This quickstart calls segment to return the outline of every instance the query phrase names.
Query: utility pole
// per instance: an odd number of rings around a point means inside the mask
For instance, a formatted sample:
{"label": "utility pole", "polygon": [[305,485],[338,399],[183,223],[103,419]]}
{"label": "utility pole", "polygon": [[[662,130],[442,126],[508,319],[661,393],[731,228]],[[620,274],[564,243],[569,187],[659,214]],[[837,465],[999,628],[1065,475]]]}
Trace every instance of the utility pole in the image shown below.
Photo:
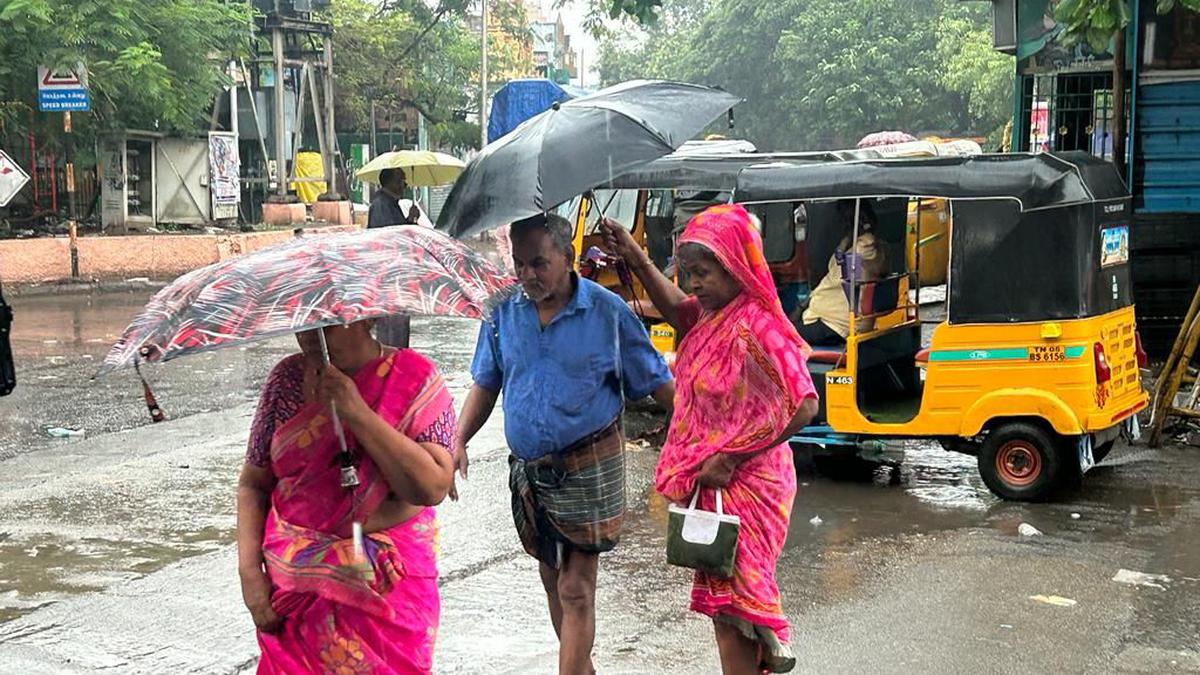
{"label": "utility pole", "polygon": [[481,0],[481,46],[480,109],[479,113],[481,140],[480,149],[486,146],[488,139],[488,116],[487,112],[488,82],[488,9],[487,0]]}
{"label": "utility pole", "polygon": [[285,104],[284,87],[284,36],[282,28],[276,25],[272,27],[272,41],[274,64],[274,84],[273,91],[274,97],[273,124],[276,164],[274,179],[277,183],[276,188],[276,194],[281,198],[286,198],[288,186],[286,178],[288,174],[287,165],[285,117],[284,108]]}
{"label": "utility pole", "polygon": [[[370,133],[369,138],[370,146],[367,161],[375,158],[377,150],[377,132],[376,117],[377,111],[376,94],[373,89],[370,93]],[[364,197],[369,204],[373,196],[373,187],[369,182],[363,181]]]}
{"label": "utility pole", "polygon": [[343,195],[338,185],[337,164],[336,157],[338,153],[334,104],[334,87],[333,48],[332,35],[327,33],[324,37],[323,52],[325,67],[323,77],[324,115],[325,135],[327,142],[326,172],[328,193],[340,201]]}

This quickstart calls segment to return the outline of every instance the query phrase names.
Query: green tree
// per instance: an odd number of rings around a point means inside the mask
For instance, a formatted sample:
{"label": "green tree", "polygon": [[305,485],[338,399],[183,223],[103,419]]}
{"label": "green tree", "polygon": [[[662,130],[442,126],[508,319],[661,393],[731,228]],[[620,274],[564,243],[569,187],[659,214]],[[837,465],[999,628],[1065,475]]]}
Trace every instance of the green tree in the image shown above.
{"label": "green tree", "polygon": [[479,45],[462,24],[467,2],[447,0],[433,8],[420,0],[400,0],[379,4],[369,0],[334,0],[328,13],[333,27],[338,116],[341,123],[365,132],[370,128],[370,106],[372,99],[383,109],[414,108],[427,118],[434,136],[441,140],[448,136],[458,136],[456,127],[464,125],[462,111],[470,106],[472,91],[479,91],[472,78],[478,71]]}
{"label": "green tree", "polygon": [[32,115],[34,128],[61,128],[57,116],[37,115],[37,67],[71,67],[81,62],[87,69],[92,105],[91,115],[77,115],[79,131],[94,129],[141,128],[190,133],[207,126],[214,94],[226,83],[225,68],[230,57],[247,51],[252,30],[249,4],[216,0],[0,0],[0,111],[0,123],[5,131],[19,133],[29,130]]}
{"label": "green tree", "polygon": [[[433,8],[422,0],[396,0],[378,5],[374,0],[333,0],[329,16],[334,28],[335,67],[337,72],[338,112],[341,122],[365,132],[370,126],[370,103],[373,99],[380,107],[398,110],[411,107],[426,117],[434,144],[454,148],[477,147],[479,142],[478,125],[465,122],[468,113],[477,113],[479,96],[480,42],[477,34],[466,26],[467,11],[478,8],[468,0],[445,0]],[[523,7],[513,0],[489,0],[489,7],[501,39],[489,40],[489,56],[496,73],[519,69],[522,58],[532,59],[531,53],[522,53],[519,43],[530,39]]]}
{"label": "green tree", "polygon": [[[1111,46],[1113,57],[1113,158],[1119,172],[1124,174],[1126,155],[1126,36],[1132,13],[1128,0],[1061,0],[1055,10],[1055,18],[1064,25],[1063,40],[1065,44],[1085,42],[1097,53],[1102,53]],[[1193,11],[1200,11],[1200,0],[1157,0],[1156,6],[1158,13],[1167,13],[1173,10],[1177,5]]]}
{"label": "green tree", "polygon": [[641,31],[636,41],[612,32],[603,39],[599,63],[602,79],[608,83],[641,76],[678,78],[723,87],[746,98],[736,113],[740,131],[764,149],[808,149],[851,146],[864,134],[888,128],[922,131],[993,131],[1010,113],[1011,59],[992,53],[985,9],[949,0],[781,0],[769,3],[746,0],[719,0],[709,3],[675,0],[663,5],[658,24]]}
{"label": "green tree", "polygon": [[988,134],[991,144],[1000,145],[1003,129],[1012,117],[1014,58],[993,50],[991,30],[987,24],[968,16],[950,15],[942,18],[937,30],[938,57],[941,63],[939,82],[946,88],[960,97],[966,114],[967,128]]}

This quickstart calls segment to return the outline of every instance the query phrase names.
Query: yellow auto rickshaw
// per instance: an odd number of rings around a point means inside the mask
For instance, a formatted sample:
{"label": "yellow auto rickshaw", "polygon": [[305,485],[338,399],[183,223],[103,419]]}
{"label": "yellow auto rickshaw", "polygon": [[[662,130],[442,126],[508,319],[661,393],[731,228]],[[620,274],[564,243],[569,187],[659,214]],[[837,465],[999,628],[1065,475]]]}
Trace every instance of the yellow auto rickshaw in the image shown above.
{"label": "yellow auto rickshaw", "polygon": [[[1045,500],[1082,475],[1107,454],[1123,430],[1136,435],[1136,414],[1148,404],[1138,375],[1141,350],[1134,317],[1129,270],[1130,196],[1112,165],[1083,153],[1063,153],[767,164],[747,167],[739,173],[734,199],[753,209],[772,204],[806,205],[810,255],[828,261],[847,224],[836,216],[834,202],[850,200],[857,212],[869,203],[877,217],[876,236],[897,250],[904,245],[911,204],[946,199],[952,216],[945,301],[932,307],[920,303],[923,256],[891,255],[884,274],[864,279],[852,254],[840,262],[850,329],[843,345],[814,345],[809,364],[822,401],[820,418],[793,439],[797,442],[855,446],[867,439],[934,438],[947,448],[977,455],[980,474],[990,490],[1008,500]],[[855,216],[851,242],[858,239],[859,217]]]}

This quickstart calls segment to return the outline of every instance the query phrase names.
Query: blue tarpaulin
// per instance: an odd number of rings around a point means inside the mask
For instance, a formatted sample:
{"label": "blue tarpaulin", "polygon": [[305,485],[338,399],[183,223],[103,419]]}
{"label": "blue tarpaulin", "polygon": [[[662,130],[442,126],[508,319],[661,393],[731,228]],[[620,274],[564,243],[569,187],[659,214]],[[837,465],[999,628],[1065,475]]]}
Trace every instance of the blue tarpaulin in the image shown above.
{"label": "blue tarpaulin", "polygon": [[555,103],[586,95],[586,90],[569,85],[561,85],[547,79],[521,79],[508,82],[493,97],[488,126],[488,143],[492,142],[510,132],[526,120],[548,109]]}

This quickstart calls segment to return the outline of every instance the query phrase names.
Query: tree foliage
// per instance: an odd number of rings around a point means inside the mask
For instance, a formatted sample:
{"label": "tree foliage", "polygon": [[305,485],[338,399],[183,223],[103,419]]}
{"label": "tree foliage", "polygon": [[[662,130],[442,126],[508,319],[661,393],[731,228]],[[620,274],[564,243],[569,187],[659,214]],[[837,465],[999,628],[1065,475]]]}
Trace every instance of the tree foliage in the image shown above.
{"label": "tree foliage", "polygon": [[[1055,9],[1055,18],[1064,25],[1064,41],[1068,44],[1085,42],[1097,53],[1106,51],[1115,33],[1126,28],[1133,17],[1129,0],[1061,0]],[[1200,11],[1200,0],[1156,0],[1155,7],[1159,13],[1168,13],[1178,6],[1195,11]]]}
{"label": "tree foliage", "polygon": [[0,0],[0,99],[0,123],[6,131],[20,133],[28,129],[32,115],[35,128],[51,126],[50,116],[37,114],[37,70],[39,66],[69,68],[83,62],[88,74],[93,113],[78,116],[81,127],[111,128],[142,128],[189,133],[206,126],[214,95],[226,81],[225,68],[228,58],[248,50],[252,27],[248,4],[215,0]]}
{"label": "tree foliage", "polygon": [[602,80],[609,83],[635,77],[669,77],[720,86],[746,98],[736,113],[740,131],[763,148],[792,149],[843,147],[876,130],[898,128],[912,132],[989,133],[999,129],[1011,115],[1012,58],[993,52],[986,8],[947,0],[779,0],[767,3],[750,0],[667,0],[656,23],[634,40],[610,32],[602,42],[599,64]]}
{"label": "tree foliage", "polygon": [[[374,0],[333,0],[329,17],[334,26],[335,59],[340,123],[365,132],[370,126],[369,111],[371,99],[384,109],[414,108],[426,117],[434,143],[450,147],[478,146],[478,125],[465,122],[467,116],[478,112],[480,55],[480,37],[466,25],[467,11],[473,8],[470,0],[444,0],[434,7],[422,0],[396,0],[378,5]],[[524,8],[518,0],[489,0],[489,10],[494,28],[489,34],[489,70],[500,73],[521,71],[523,58],[531,63],[532,55],[521,47],[529,38]]]}

